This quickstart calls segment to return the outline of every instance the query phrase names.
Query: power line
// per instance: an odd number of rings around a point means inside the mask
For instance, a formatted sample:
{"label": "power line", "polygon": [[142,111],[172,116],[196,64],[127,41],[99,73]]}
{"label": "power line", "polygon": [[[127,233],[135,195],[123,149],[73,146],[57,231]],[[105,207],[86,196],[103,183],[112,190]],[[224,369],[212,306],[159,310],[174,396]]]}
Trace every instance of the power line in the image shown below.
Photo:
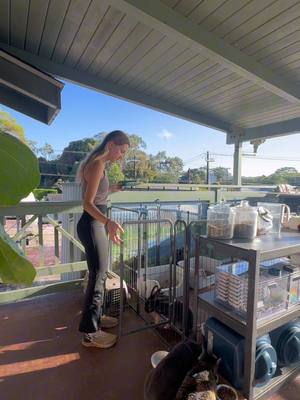
{"label": "power line", "polygon": [[63,177],[61,176],[68,177],[76,177],[76,175],[62,174],[56,173],[58,174],[45,173],[41,172],[40,175],[43,176],[58,176]]}
{"label": "power line", "polygon": [[[57,160],[51,160],[53,163],[54,161],[54,163],[50,164],[48,163],[50,162],[44,161],[40,161],[39,159],[39,164],[49,165],[47,166],[52,165],[52,166],[55,165],[55,161],[59,161]],[[73,167],[76,162],[72,163],[74,164],[63,163],[59,162],[59,166],[65,165],[63,166],[69,166]]]}
{"label": "power line", "polygon": [[217,156],[226,156],[231,157],[234,155],[231,153],[232,154],[228,153],[211,153],[212,155]]}
{"label": "power line", "polygon": [[56,153],[60,152],[61,153],[74,153],[87,154],[91,152],[89,151],[84,151],[68,150],[62,150],[54,149],[55,154]]}
{"label": "power line", "polygon": [[[281,156],[263,155],[258,155],[254,153],[249,153],[251,154],[243,154],[243,157],[248,158],[263,160],[283,161],[289,161],[300,162],[300,158],[294,158]],[[233,157],[233,154],[225,153],[210,153],[215,156],[220,156]]]}
{"label": "power line", "polygon": [[[263,160],[283,161],[287,161],[300,162],[300,159],[298,158],[281,157],[264,156],[256,156],[253,158]],[[249,156],[244,156],[247,157]]]}
{"label": "power line", "polygon": [[206,154],[207,153],[201,153],[197,155],[192,157],[192,158],[185,160],[183,160],[184,165],[185,164],[189,163],[193,161],[195,161],[200,158],[204,158]]}

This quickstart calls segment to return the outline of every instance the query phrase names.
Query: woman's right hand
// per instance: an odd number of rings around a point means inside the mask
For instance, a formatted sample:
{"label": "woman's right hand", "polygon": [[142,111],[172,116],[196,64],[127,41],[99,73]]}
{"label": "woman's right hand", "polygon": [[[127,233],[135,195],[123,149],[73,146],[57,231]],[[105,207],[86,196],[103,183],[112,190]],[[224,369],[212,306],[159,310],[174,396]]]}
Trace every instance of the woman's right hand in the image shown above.
{"label": "woman's right hand", "polygon": [[108,232],[109,239],[115,244],[119,244],[118,245],[122,242],[122,240],[119,235],[119,231],[120,233],[124,233],[124,230],[120,224],[113,220],[109,220],[106,225]]}

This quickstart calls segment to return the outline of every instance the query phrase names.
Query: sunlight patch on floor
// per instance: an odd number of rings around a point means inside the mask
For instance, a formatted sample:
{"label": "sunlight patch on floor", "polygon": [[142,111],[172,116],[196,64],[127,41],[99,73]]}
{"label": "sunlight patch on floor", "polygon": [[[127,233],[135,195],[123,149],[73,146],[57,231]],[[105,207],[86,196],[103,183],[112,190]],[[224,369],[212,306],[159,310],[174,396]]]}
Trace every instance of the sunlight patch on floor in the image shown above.
{"label": "sunlight patch on floor", "polygon": [[63,354],[56,356],[46,357],[33,360],[12,363],[6,364],[0,366],[0,378],[12,376],[49,369],[58,367],[75,361],[80,359],[79,353],[70,353],[68,354]]}

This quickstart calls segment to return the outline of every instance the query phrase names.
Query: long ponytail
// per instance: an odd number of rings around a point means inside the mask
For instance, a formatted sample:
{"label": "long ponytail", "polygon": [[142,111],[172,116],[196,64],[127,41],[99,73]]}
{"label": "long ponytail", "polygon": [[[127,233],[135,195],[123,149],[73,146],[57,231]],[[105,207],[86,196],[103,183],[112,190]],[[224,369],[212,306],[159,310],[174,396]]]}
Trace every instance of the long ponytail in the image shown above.
{"label": "long ponytail", "polygon": [[83,178],[83,172],[85,167],[92,161],[97,157],[105,153],[107,145],[111,140],[114,144],[119,145],[128,144],[130,147],[130,142],[128,136],[123,131],[119,130],[116,130],[109,133],[104,137],[103,141],[90,152],[80,164],[77,171],[76,177],[76,181],[78,182],[82,182]]}

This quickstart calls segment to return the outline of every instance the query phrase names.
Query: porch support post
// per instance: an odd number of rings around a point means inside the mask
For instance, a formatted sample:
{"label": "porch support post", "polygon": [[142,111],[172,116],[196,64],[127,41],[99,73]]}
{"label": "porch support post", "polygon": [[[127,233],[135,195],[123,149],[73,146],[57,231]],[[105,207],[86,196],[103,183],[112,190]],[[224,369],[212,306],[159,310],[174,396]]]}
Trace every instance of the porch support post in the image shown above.
{"label": "porch support post", "polygon": [[235,142],[234,154],[233,173],[233,184],[237,185],[241,185],[241,179],[242,159],[242,142],[238,141]]}

